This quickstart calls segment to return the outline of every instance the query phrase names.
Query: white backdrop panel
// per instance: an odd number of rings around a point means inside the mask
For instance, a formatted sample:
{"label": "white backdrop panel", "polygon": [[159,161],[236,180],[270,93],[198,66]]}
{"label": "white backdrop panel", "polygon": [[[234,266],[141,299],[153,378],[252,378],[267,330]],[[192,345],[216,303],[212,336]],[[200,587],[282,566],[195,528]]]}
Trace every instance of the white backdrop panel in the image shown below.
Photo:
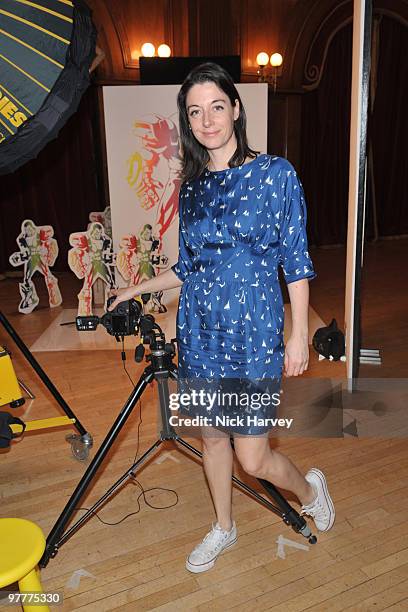
{"label": "white backdrop panel", "polygon": [[[168,257],[168,265],[172,265],[178,258],[178,226],[177,199],[180,183],[176,175],[181,162],[177,157],[178,118],[176,101],[179,85],[160,86],[107,86],[103,88],[108,171],[114,250],[118,251],[120,240],[127,234],[138,235],[144,225],[149,223],[153,228],[153,235],[161,238],[160,252]],[[247,113],[248,139],[251,147],[261,152],[267,152],[267,84],[237,84],[238,89]],[[162,301],[167,306],[176,302],[178,290],[171,290],[164,295]],[[125,285],[124,281],[117,275],[118,285]]]}

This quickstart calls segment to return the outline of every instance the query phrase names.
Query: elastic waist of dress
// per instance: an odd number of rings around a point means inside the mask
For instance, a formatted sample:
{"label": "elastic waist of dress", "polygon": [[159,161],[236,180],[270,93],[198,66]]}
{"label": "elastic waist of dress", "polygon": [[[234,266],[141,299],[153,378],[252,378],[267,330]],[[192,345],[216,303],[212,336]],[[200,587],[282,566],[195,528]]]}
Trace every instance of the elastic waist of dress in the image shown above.
{"label": "elastic waist of dress", "polygon": [[198,272],[192,272],[185,278],[184,283],[201,283],[211,285],[217,284],[223,287],[225,283],[229,284],[234,283],[241,285],[244,284],[256,287],[276,285],[278,287],[280,286],[278,277],[276,273],[262,274],[254,274],[250,276],[246,276],[243,274],[235,271],[231,273],[232,272],[219,269],[213,272],[211,270],[205,274]]}

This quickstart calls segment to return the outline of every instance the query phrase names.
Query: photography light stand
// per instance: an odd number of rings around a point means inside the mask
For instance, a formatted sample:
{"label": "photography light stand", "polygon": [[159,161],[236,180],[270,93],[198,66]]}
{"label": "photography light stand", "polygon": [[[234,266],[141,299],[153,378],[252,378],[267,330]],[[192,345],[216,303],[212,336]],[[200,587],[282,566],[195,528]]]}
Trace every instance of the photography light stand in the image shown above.
{"label": "photography light stand", "polygon": [[[151,352],[146,356],[147,366],[88,467],[62,512],[47,538],[45,551],[39,563],[40,567],[45,567],[51,558],[55,557],[60,547],[121,487],[130,479],[134,478],[137,470],[160,447],[163,442],[172,441],[201,459],[202,453],[179,436],[170,424],[169,391],[169,378],[177,381],[177,366],[172,362],[176,352],[174,342],[166,343],[164,334],[151,315],[145,315],[141,317],[140,329],[143,343],[150,345]],[[159,437],[152,445],[106,492],[96,503],[69,528],[65,530],[67,525],[96,474],[104,459],[146,388],[153,381],[157,382],[162,430]],[[300,533],[313,545],[318,540],[311,532],[304,518],[294,509],[271,483],[262,479],[258,479],[263,488],[276,502],[277,506],[233,475],[233,482],[251,496],[281,517],[286,524],[291,526],[295,532]],[[144,352],[142,343],[136,350],[136,361],[142,361]]]}
{"label": "photography light stand", "polygon": [[[65,438],[71,445],[72,453],[76,459],[83,461],[89,456],[89,451],[93,444],[93,440],[91,435],[83,426],[62,396],[16,331],[3,313],[0,310],[0,322],[4,328],[50,392],[68,418],[72,420],[72,423],[78,433],[69,435]],[[34,396],[28,388],[19,381],[20,384],[30,397],[34,399]]]}

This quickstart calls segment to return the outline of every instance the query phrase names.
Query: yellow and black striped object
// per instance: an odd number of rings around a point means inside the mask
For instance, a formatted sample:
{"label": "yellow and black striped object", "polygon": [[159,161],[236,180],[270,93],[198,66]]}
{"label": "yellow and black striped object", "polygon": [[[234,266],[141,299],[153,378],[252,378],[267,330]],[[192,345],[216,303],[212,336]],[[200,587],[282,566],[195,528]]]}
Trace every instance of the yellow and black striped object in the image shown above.
{"label": "yellow and black striped object", "polygon": [[31,159],[35,158],[46,144],[55,138],[68,119],[77,109],[82,96],[90,83],[89,70],[95,56],[96,30],[91,17],[91,11],[84,0],[0,0],[0,175],[13,172]]}
{"label": "yellow and black striped object", "polygon": [[66,64],[67,52],[71,41],[73,25],[73,3],[69,0],[0,0],[0,142],[9,138],[17,132],[20,126],[40,109]]}

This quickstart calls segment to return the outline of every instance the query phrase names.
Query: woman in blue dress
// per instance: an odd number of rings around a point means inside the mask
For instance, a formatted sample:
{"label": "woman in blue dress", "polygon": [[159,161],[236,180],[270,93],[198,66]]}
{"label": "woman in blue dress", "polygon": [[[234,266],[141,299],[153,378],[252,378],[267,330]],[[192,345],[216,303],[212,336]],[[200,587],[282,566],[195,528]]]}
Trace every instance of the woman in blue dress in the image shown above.
{"label": "woman in blue dress", "polygon": [[[177,324],[179,378],[196,391],[209,389],[213,380],[230,391],[236,381],[236,390],[251,389],[271,390],[270,381],[280,385],[281,376],[300,376],[308,367],[308,320],[309,280],[316,276],[307,249],[305,201],[301,184],[294,169],[286,159],[263,154],[259,155],[247,145],[245,110],[237,90],[228,73],[216,64],[208,63],[193,69],[184,82],[178,96],[180,134],[183,152],[183,179],[179,201],[179,261],[169,270],[136,286],[117,291],[117,303],[138,295],[181,286]],[[203,462],[218,521],[187,558],[186,566],[193,574],[211,569],[220,554],[236,542],[237,532],[232,516],[232,482],[233,456],[229,437],[234,434],[234,449],[240,464],[248,474],[268,481],[295,494],[302,505],[302,514],[310,515],[320,531],[328,531],[333,525],[335,512],[324,475],[318,468],[311,468],[304,476],[288,457],[270,448],[265,417],[269,408],[258,411],[260,425],[249,407],[226,406],[213,401],[191,402],[186,411],[203,419]],[[285,346],[283,340],[284,308],[278,277],[278,266],[282,267],[290,298],[292,315],[292,334]],[[213,427],[218,423],[226,423],[226,427]]]}

